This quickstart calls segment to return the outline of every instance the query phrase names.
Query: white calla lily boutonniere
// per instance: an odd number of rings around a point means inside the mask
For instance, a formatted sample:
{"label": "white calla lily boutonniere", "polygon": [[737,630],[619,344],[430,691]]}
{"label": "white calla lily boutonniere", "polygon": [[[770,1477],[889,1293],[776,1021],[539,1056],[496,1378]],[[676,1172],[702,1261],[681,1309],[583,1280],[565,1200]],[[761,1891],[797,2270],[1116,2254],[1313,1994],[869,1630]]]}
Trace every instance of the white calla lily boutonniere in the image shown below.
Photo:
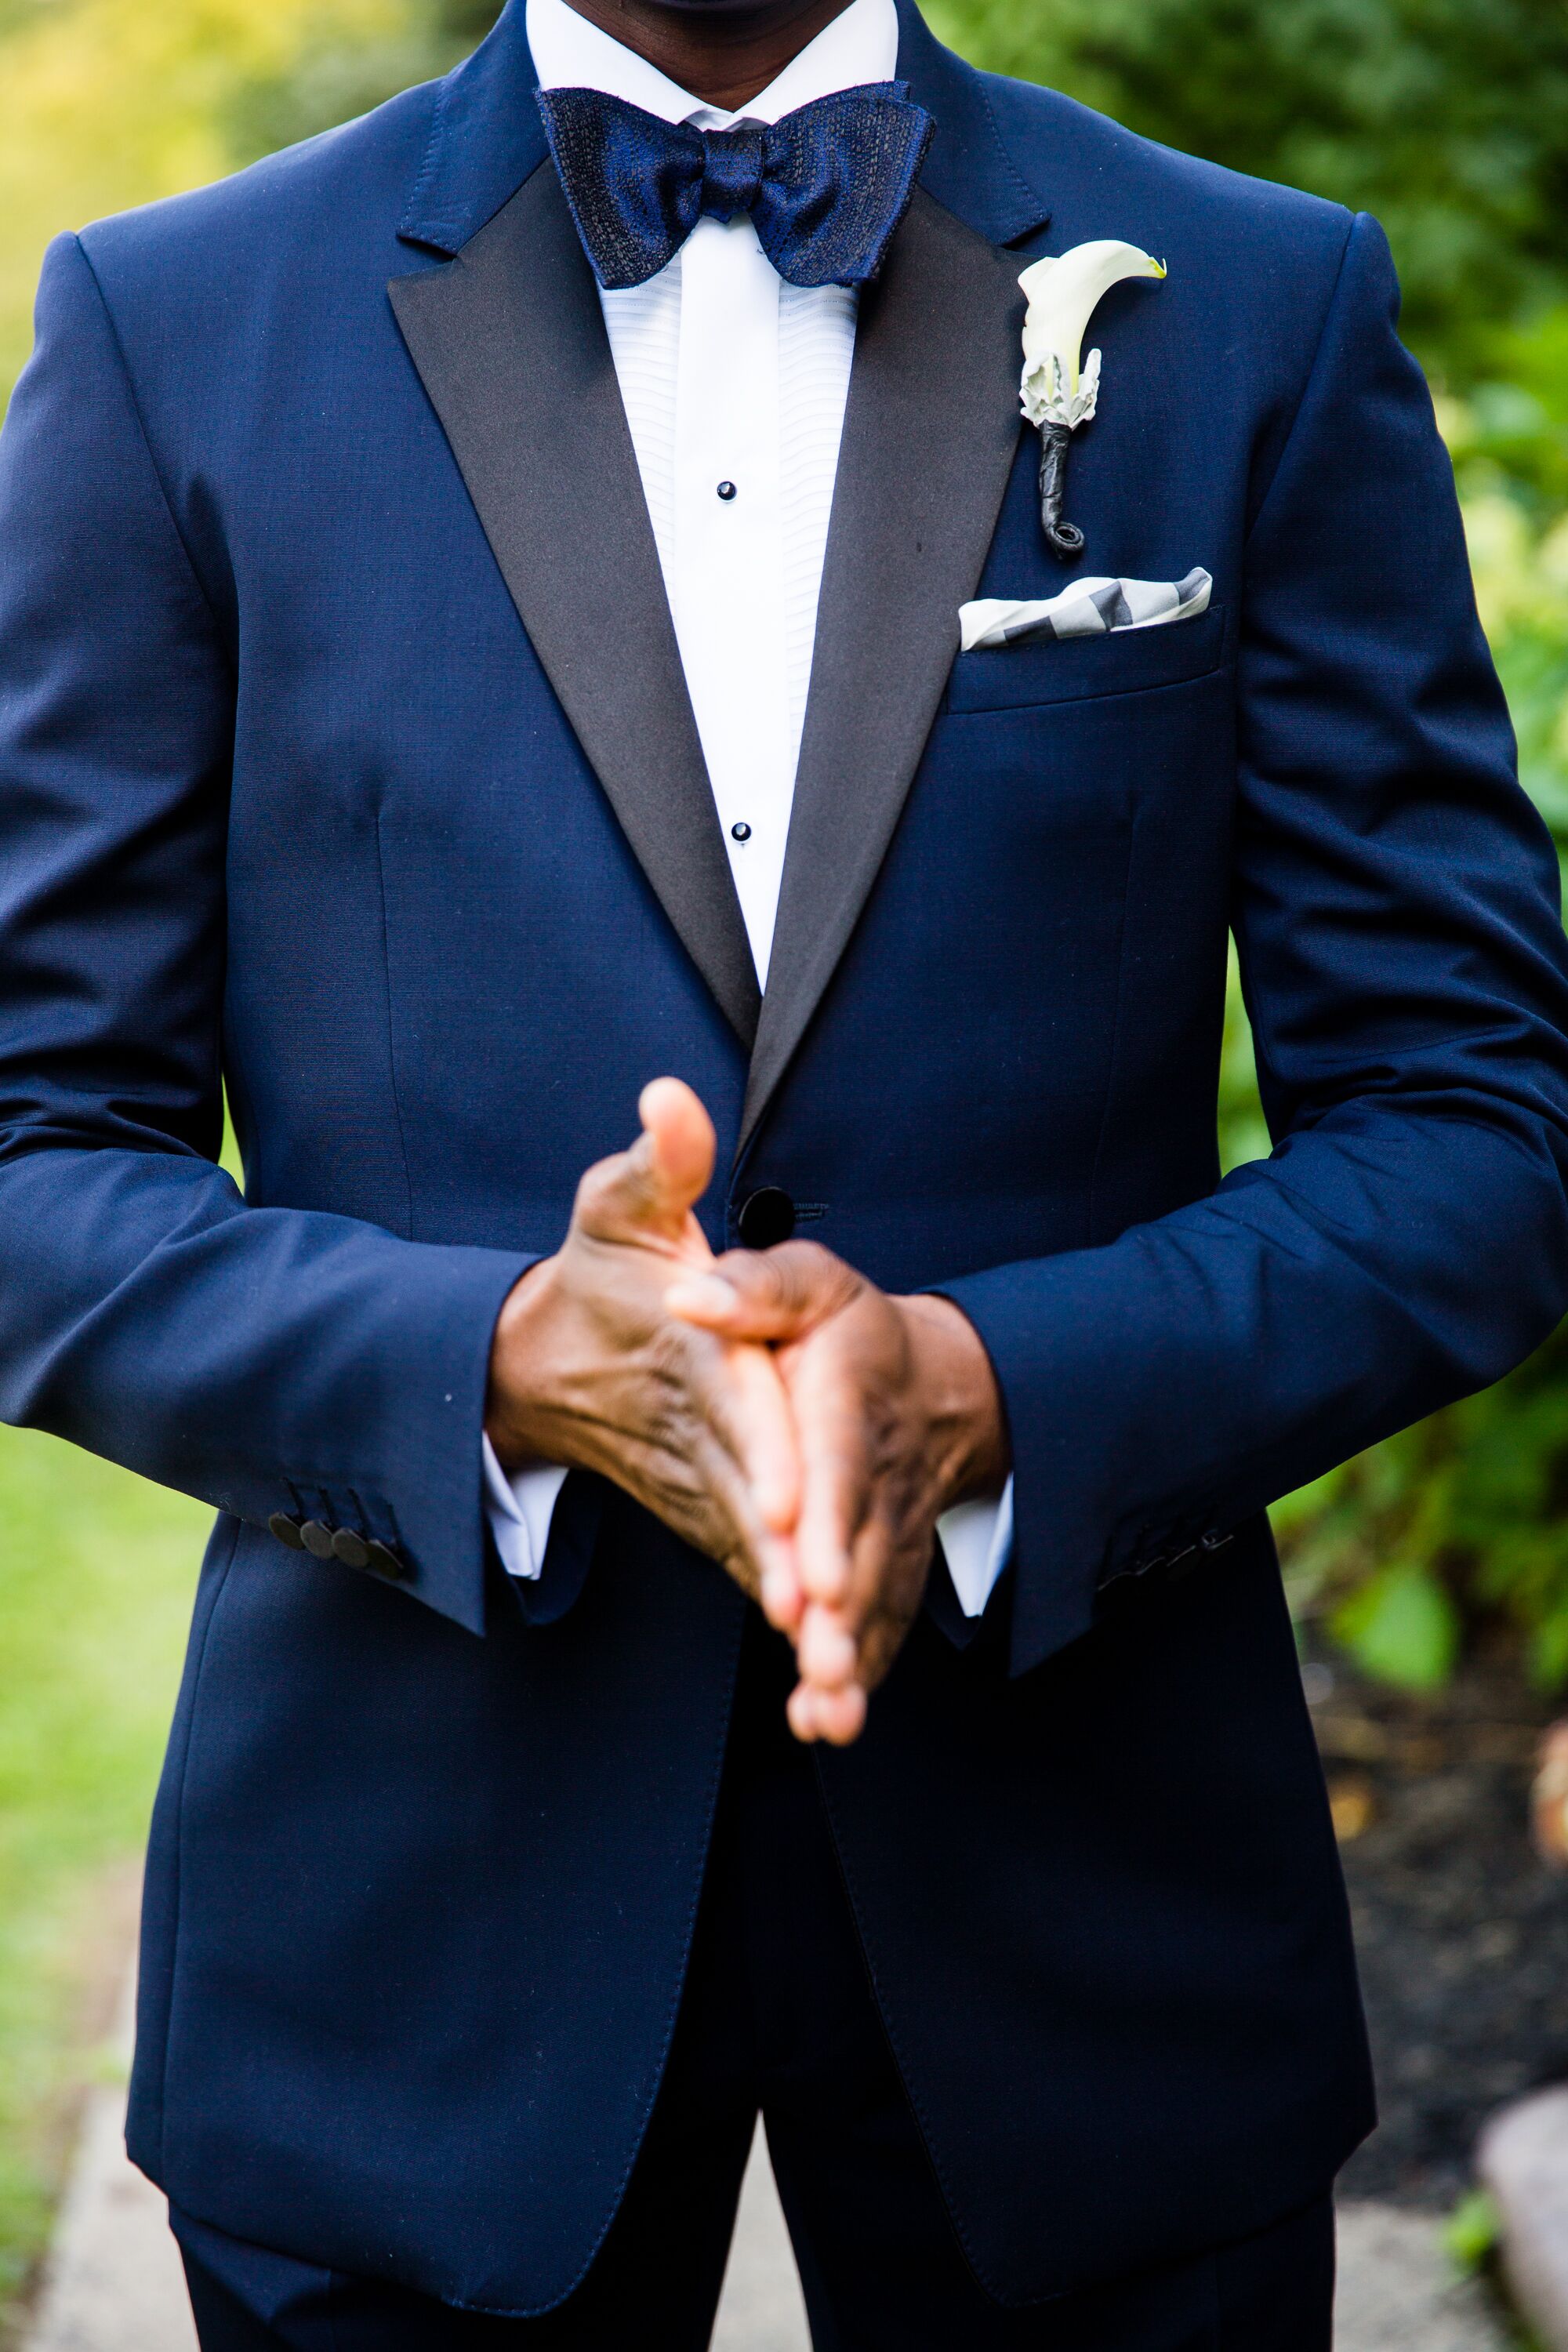
{"label": "white calla lily boutonniere", "polygon": [[1095,415],[1100,376],[1100,352],[1095,348],[1082,363],[1081,343],[1095,308],[1110,288],[1130,278],[1164,278],[1166,267],[1132,245],[1103,238],[1080,244],[1059,257],[1039,259],[1021,273],[1018,281],[1029,302],[1023,331],[1024,363],[1020,400],[1025,415],[1041,433],[1040,491],[1042,523],[1047,543],[1060,562],[1074,562],[1084,551],[1084,532],[1063,519],[1067,453],[1072,432]]}

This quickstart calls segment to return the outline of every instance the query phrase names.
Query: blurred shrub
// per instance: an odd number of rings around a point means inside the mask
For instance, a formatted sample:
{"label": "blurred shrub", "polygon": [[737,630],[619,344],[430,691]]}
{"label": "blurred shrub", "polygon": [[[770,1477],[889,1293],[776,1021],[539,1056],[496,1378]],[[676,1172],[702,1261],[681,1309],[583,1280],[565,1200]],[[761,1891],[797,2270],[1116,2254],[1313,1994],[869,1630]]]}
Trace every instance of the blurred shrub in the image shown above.
{"label": "blurred shrub", "polygon": [[223,121],[233,160],[245,163],[365,112],[400,89],[446,72],[483,37],[500,11],[494,0],[402,0],[395,29],[380,40],[365,40],[355,26],[332,23],[330,11],[294,57],[274,74],[250,79],[237,89]]}
{"label": "blurred shrub", "polygon": [[[946,36],[984,65],[1055,84],[1162,142],[1375,212],[1389,231],[1405,285],[1407,331],[1426,362],[1464,381],[1488,370],[1490,332],[1562,298],[1565,281],[1561,225],[1568,194],[1568,14],[1558,0],[936,0],[931,14]],[[1138,225],[1107,223],[1107,234],[1139,236]]]}
{"label": "blurred shrub", "polygon": [[314,133],[374,104],[405,83],[444,71],[486,30],[496,11],[483,0],[0,0],[0,76],[5,129],[0,142],[0,401],[30,348],[33,297],[44,246],[58,230],[211,180],[275,146]]}
{"label": "blurred shrub", "polygon": [[332,34],[378,44],[392,33],[403,13],[402,0],[68,0],[26,8],[0,0],[21,22],[5,37],[0,79],[5,93],[5,132],[0,151],[0,370],[8,383],[30,347],[32,299],[43,247],[54,234],[109,212],[197,184],[232,167],[228,120],[247,87],[290,71],[303,53]]}
{"label": "blurred shrub", "polygon": [[[1471,1626],[1501,1616],[1519,1632],[1531,1677],[1549,1689],[1568,1681],[1568,1324],[1522,1368],[1502,1382],[1386,1442],[1278,1507],[1274,1514],[1298,1611],[1320,1614],[1366,1670],[1406,1687],[1428,1688],[1445,1680]],[[1563,849],[1568,844],[1568,515],[1551,512],[1539,485],[1556,459],[1549,425],[1527,464],[1518,463],[1518,417],[1490,400],[1440,405],[1459,478],[1479,602],[1521,739],[1521,775]],[[1256,1131],[1247,1130],[1242,1036],[1232,1034],[1229,1106],[1237,1157],[1256,1155]]]}
{"label": "blurred shrub", "polygon": [[[1517,1629],[1531,1678],[1549,1689],[1568,1682],[1568,1325],[1510,1379],[1386,1442],[1277,1507],[1274,1514],[1298,1613],[1319,1615],[1368,1673],[1413,1689],[1444,1682],[1473,1626],[1500,1617]],[[1533,327],[1499,341],[1513,380],[1487,377],[1463,400],[1439,395],[1438,416],[1455,460],[1479,609],[1508,697],[1519,740],[1521,776],[1560,844],[1568,850],[1568,309],[1553,308]],[[1226,1166],[1267,1152],[1266,1132],[1251,1082],[1250,1041],[1233,976],[1222,1079],[1221,1118]]]}

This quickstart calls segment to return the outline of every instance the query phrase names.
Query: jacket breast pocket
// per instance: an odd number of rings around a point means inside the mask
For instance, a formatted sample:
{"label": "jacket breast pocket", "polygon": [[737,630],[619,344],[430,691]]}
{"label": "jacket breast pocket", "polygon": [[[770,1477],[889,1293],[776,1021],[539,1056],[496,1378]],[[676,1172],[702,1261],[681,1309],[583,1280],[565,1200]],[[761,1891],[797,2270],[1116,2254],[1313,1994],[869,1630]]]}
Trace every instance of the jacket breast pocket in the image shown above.
{"label": "jacket breast pocket", "polygon": [[1209,676],[1224,665],[1229,649],[1228,607],[1212,607],[1194,619],[1078,638],[1047,639],[1005,647],[959,654],[951,670],[945,709],[954,715],[1115,696],[1182,684]]}

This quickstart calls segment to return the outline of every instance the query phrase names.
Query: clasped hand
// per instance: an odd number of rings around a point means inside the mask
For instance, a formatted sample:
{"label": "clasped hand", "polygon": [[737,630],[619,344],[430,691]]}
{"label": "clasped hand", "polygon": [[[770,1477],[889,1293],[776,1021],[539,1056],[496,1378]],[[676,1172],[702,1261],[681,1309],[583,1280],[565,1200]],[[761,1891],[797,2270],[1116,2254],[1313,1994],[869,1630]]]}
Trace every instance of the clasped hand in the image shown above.
{"label": "clasped hand", "polygon": [[681,1081],[664,1077],[644,1089],[638,1141],[584,1175],[565,1244],[522,1277],[503,1306],[492,1346],[487,1432],[509,1469],[531,1458],[594,1470],[612,1479],[729,1572],[795,1644],[800,1678],[788,1706],[796,1736],[847,1743],[863,1728],[868,1695],[887,1672],[922,1600],[938,1515],[965,1496],[999,1486],[1007,1469],[1001,1409],[991,1366],[968,1318],[943,1298],[889,1297],[826,1249],[804,1242],[715,1257],[692,1213],[714,1171],[715,1132],[701,1102]]}

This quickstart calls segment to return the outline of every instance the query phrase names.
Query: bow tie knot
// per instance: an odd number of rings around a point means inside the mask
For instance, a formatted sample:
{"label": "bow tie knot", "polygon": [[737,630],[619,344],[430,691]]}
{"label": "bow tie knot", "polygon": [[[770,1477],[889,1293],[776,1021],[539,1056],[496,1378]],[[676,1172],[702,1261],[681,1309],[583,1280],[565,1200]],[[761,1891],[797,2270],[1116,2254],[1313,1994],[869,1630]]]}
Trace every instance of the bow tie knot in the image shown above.
{"label": "bow tie knot", "polygon": [[703,169],[699,212],[726,221],[737,212],[752,212],[763,192],[764,163],[763,127],[747,122],[727,131],[702,132]]}
{"label": "bow tie knot", "polygon": [[667,265],[705,213],[726,222],[740,211],[749,214],[763,250],[782,277],[796,286],[862,285],[875,276],[910,200],[934,124],[927,111],[908,100],[904,84],[886,82],[831,93],[767,126],[748,121],[718,132],[668,122],[606,93],[586,89],[540,89],[538,100],[548,142],[578,234],[601,286],[614,290],[641,284]]}

